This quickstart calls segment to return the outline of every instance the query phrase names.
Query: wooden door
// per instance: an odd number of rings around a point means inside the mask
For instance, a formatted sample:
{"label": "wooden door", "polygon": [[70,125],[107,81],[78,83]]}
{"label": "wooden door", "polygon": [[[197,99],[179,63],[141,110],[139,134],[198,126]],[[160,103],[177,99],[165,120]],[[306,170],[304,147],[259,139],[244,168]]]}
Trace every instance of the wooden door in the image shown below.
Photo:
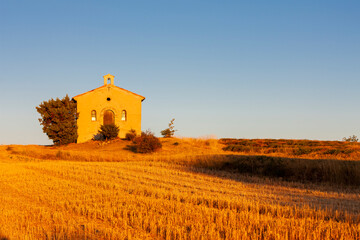
{"label": "wooden door", "polygon": [[103,123],[103,125],[112,124],[114,124],[115,123],[114,118],[114,113],[110,110],[106,110],[104,114]]}

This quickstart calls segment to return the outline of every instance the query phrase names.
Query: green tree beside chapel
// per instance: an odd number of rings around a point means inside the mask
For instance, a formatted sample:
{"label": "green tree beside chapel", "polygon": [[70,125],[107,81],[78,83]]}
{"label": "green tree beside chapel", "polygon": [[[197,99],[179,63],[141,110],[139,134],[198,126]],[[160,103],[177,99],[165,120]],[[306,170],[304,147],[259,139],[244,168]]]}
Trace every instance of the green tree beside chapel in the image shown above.
{"label": "green tree beside chapel", "polygon": [[56,98],[55,100],[51,99],[47,101],[43,101],[36,109],[41,116],[39,119],[39,121],[42,126],[43,132],[52,140],[55,145],[60,145],[72,143],[75,143],[77,139],[77,121],[78,115],[77,111],[76,102],[72,101],[67,95],[62,99]]}

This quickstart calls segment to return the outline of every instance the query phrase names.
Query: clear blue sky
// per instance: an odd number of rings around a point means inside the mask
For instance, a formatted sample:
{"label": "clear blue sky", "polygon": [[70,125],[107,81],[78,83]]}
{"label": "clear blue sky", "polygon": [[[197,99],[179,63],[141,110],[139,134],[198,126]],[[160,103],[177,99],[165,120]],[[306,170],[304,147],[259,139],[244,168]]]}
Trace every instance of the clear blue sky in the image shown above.
{"label": "clear blue sky", "polygon": [[68,95],[71,97],[103,85],[102,76],[109,73],[115,76],[115,84],[144,96],[142,126],[143,130],[150,129],[157,134],[174,118],[177,135],[189,137],[212,135],[219,137],[248,138],[277,138],[335,140],[354,134],[360,136],[360,110],[359,106],[360,74],[360,1],[352,1],[193,1],[21,1],[1,0],[0,8],[0,144],[47,144],[51,143],[42,131],[35,108],[44,100]]}

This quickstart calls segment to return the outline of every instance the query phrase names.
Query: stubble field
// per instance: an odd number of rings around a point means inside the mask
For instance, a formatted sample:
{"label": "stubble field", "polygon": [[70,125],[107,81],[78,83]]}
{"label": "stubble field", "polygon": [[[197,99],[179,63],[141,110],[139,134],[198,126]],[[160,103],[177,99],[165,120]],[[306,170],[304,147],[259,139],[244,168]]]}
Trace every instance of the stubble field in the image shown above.
{"label": "stubble field", "polygon": [[171,139],[163,141],[163,150],[157,153],[147,155],[135,154],[125,149],[128,142],[119,140],[105,145],[96,142],[60,147],[28,146],[0,146],[0,238],[7,239],[360,239],[360,187],[352,184],[326,182],[286,181],[280,177],[271,177],[231,171],[227,168],[219,169],[215,162],[226,162],[229,153],[222,150],[224,146],[216,140]]}

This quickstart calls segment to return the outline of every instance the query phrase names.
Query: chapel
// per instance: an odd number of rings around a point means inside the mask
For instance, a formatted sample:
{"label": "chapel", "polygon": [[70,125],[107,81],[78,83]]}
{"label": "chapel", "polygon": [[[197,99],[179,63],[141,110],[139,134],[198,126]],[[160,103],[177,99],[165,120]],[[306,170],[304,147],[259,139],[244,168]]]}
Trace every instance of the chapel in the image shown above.
{"label": "chapel", "polygon": [[78,136],[77,143],[81,143],[93,139],[98,132],[101,125],[114,124],[120,128],[119,135],[120,138],[125,138],[126,133],[133,129],[139,134],[141,133],[141,105],[145,97],[114,85],[114,75],[108,74],[102,77],[104,78],[103,86],[97,88],[87,92],[78,95],[72,98],[77,104],[77,111],[79,114],[77,121],[78,131]]}

